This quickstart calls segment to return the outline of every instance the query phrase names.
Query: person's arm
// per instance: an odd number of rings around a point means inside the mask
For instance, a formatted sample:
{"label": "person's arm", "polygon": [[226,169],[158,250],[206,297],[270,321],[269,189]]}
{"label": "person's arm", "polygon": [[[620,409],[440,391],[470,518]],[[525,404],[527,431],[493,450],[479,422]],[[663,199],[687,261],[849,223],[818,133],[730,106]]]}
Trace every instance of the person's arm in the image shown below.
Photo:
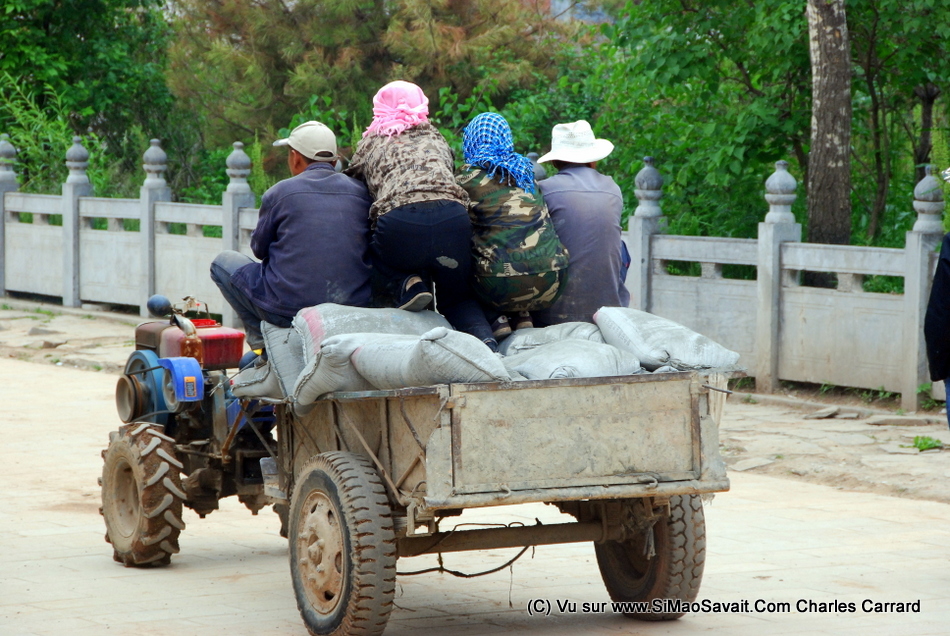
{"label": "person's arm", "polygon": [[277,237],[277,212],[273,203],[273,197],[268,196],[265,192],[259,212],[259,217],[257,225],[252,233],[250,244],[253,253],[258,259],[263,260],[267,258],[269,254],[269,246]]}

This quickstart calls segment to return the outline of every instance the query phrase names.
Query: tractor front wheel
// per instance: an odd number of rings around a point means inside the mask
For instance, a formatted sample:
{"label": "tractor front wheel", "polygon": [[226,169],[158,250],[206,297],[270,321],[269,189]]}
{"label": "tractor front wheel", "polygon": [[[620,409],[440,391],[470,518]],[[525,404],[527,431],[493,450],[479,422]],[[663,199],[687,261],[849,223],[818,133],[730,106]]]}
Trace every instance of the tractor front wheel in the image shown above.
{"label": "tractor front wheel", "polygon": [[128,566],[165,565],[170,563],[171,555],[179,551],[178,538],[185,525],[182,520],[182,502],[185,496],[181,486],[180,473],[183,466],[175,457],[174,440],[163,433],[163,427],[157,424],[137,422],[125,426],[110,434],[110,444],[103,453],[104,463],[101,481],[102,501],[101,511],[106,525],[106,541],[113,545],[115,560]]}

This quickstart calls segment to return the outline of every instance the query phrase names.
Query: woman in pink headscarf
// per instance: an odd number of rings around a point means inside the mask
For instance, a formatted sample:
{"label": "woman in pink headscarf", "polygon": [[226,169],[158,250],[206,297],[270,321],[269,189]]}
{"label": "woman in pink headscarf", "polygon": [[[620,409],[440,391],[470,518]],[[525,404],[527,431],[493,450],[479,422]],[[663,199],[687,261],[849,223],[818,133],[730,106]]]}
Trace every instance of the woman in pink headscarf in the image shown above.
{"label": "woman in pink headscarf", "polygon": [[429,283],[434,281],[439,310],[457,330],[473,334],[493,349],[497,346],[490,326],[472,291],[471,224],[467,210],[469,201],[466,192],[455,182],[453,153],[441,133],[428,120],[428,100],[418,85],[403,81],[394,81],[382,87],[373,99],[374,119],[363,136],[345,173],[365,181],[375,201],[369,211],[375,231],[370,246],[374,266],[382,276],[398,285],[395,306],[412,311],[424,310],[434,298]]}

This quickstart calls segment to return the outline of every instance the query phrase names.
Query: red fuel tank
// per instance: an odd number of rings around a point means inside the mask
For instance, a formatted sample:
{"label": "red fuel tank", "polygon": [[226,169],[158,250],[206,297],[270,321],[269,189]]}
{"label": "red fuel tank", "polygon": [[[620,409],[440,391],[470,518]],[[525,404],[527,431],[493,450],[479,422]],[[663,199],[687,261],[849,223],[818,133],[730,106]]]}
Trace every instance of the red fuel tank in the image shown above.
{"label": "red fuel tank", "polygon": [[[223,326],[211,319],[190,319],[193,324],[202,343],[202,368],[209,370],[228,369],[236,369],[243,354],[244,342],[244,335],[241,331]],[[176,326],[161,331],[161,342],[158,354],[162,358],[173,357],[178,357],[182,355],[182,343],[186,336],[184,332]]]}

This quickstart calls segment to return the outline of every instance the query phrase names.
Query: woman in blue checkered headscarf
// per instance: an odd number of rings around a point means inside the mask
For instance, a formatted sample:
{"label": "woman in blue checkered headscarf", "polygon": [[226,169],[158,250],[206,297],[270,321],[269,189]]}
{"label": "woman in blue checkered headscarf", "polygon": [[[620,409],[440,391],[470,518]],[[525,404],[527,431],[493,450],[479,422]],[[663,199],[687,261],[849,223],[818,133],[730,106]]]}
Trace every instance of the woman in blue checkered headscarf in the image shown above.
{"label": "woman in blue checkered headscarf", "polygon": [[491,178],[498,178],[500,182],[510,181],[529,193],[534,193],[535,186],[533,165],[528,158],[514,151],[513,136],[508,123],[500,114],[488,112],[480,114],[473,119],[463,131],[463,149],[465,162],[470,165],[480,167],[486,170]]}
{"label": "woman in blue checkered headscarf", "polygon": [[497,341],[511,333],[512,329],[533,326],[530,312],[548,308],[559,296],[568,266],[568,253],[559,240],[535,179],[533,166],[528,158],[514,151],[511,129],[503,117],[495,113],[483,113],[474,118],[463,131],[464,166],[455,179],[470,197],[469,213],[472,225],[475,280],[474,289],[492,326],[493,335]]}

